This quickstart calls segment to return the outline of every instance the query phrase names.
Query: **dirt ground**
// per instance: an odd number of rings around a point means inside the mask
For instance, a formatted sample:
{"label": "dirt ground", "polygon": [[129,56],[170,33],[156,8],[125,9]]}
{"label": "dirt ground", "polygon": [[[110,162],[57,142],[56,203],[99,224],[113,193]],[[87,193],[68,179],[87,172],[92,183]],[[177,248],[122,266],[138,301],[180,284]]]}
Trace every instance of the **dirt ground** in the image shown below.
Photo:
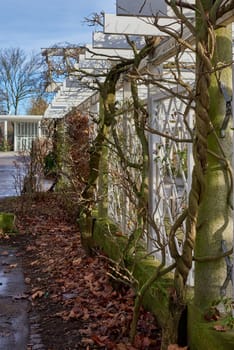
{"label": "dirt ground", "polygon": [[22,260],[25,281],[27,288],[24,298],[30,301],[29,316],[31,331],[35,335],[30,337],[27,350],[82,350],[101,349],[132,350],[136,349],[149,350],[160,350],[160,331],[153,316],[142,308],[138,324],[138,329],[134,344],[129,344],[129,332],[133,309],[134,293],[129,287],[117,284],[111,279],[107,259],[98,252],[92,256],[87,256],[81,245],[79,231],[77,226],[61,205],[63,199],[53,194],[47,194],[34,199],[26,197],[20,198],[8,198],[0,200],[0,211],[14,212],[17,218],[16,223],[18,233],[14,236],[1,233],[1,246],[8,245],[16,248]]}

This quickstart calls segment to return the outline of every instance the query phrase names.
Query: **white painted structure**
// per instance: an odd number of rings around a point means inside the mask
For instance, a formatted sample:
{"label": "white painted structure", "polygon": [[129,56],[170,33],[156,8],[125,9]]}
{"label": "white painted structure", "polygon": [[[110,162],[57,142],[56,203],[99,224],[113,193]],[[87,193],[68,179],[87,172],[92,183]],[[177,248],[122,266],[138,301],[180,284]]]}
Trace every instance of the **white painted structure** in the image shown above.
{"label": "white painted structure", "polygon": [[92,45],[86,45],[87,50],[85,54],[85,58],[89,60],[102,60],[106,59],[118,61],[122,58],[130,59],[134,57],[133,52],[131,49],[127,49],[109,48],[93,48]]}
{"label": "white painted structure", "polygon": [[[155,19],[154,17],[143,17],[121,16],[117,16],[113,14],[104,14],[104,32],[111,34],[124,34],[142,36],[167,36],[154,25]],[[173,30],[177,30],[179,28],[179,24],[175,20],[174,18],[159,18],[159,24],[163,26],[169,25]]]}
{"label": "white painted structure", "polygon": [[[96,49],[101,49],[99,48],[106,49],[132,49],[127,41],[126,36],[121,34],[109,34],[101,32],[94,32],[93,34],[93,38],[92,47]],[[129,36],[129,40],[133,40],[135,44],[138,49],[142,48],[145,44],[145,40],[143,36]]]}
{"label": "white painted structure", "polygon": [[[156,135],[149,133],[150,161],[150,210],[160,228],[160,236],[167,243],[166,221],[171,224],[179,214],[186,201],[191,184],[191,173],[193,165],[189,132],[186,128],[182,116],[185,108],[185,104],[168,93],[162,93],[158,87],[142,87],[141,96],[147,105],[151,121],[151,127],[155,127],[162,135]],[[122,17],[110,14],[105,14],[104,21],[104,33],[94,35],[93,46],[87,46],[89,52],[81,53],[78,68],[90,71],[97,71],[101,67],[106,70],[110,60],[116,59],[118,55],[125,58],[132,57],[128,46],[123,38],[123,34],[142,36],[146,35],[163,37],[162,42],[157,47],[156,54],[146,58],[141,64],[140,68],[149,70],[156,73],[156,76],[166,72],[165,63],[173,62],[176,51],[175,40],[166,36],[154,26],[152,17],[135,17],[121,13]],[[74,90],[67,87],[67,81],[64,82],[45,114],[48,118],[62,118],[75,105],[85,112],[99,113],[99,99],[97,93],[85,86],[73,76],[77,81],[77,85]],[[134,212],[121,183],[116,179],[110,182],[109,193],[109,215],[119,224],[123,231],[128,230],[130,220],[134,220]],[[134,159],[138,146],[134,139],[130,115],[126,113],[122,119],[122,129],[117,132],[123,132],[126,148]],[[129,97],[129,88],[123,80],[116,98],[121,103]],[[195,61],[192,52],[186,51],[180,58],[180,62],[192,65]],[[155,237],[155,232],[151,231],[151,236],[147,243],[151,252],[158,249]],[[158,22],[162,25],[171,24],[172,28],[176,30],[178,25],[173,18],[160,18]],[[194,45],[194,38],[186,28],[183,31],[183,37],[189,44]],[[191,81],[191,86],[194,79],[193,72],[183,69],[183,75]],[[116,3],[128,6],[132,9],[133,0],[123,0]],[[231,11],[223,20],[227,23],[232,22],[234,11]],[[110,165],[117,173],[118,165],[114,163],[114,155],[111,156]],[[187,123],[192,127],[193,115],[192,109],[188,115]],[[162,134],[169,133],[175,138],[168,141]],[[177,142],[176,138],[184,138],[189,141],[183,143]],[[172,260],[168,249],[167,254],[168,264]],[[192,284],[192,275],[188,283]],[[179,249],[180,243],[178,238],[177,244]],[[106,53],[110,57],[103,57]],[[168,76],[172,73],[168,70]],[[147,1],[152,4],[156,2]],[[140,3],[136,0],[135,4]]]}
{"label": "white painted structure", "polygon": [[[170,7],[166,4],[165,0],[133,0],[135,1],[129,0],[116,0],[116,14],[119,16],[150,17],[154,16],[165,17],[173,16],[173,13]],[[195,0],[185,0],[182,2],[189,4],[195,4]],[[183,9],[183,13],[187,15],[192,13],[191,12],[191,11],[187,9]]]}
{"label": "white painted structure", "polygon": [[64,80],[63,84],[60,85],[56,94],[46,110],[43,118],[50,119],[55,119],[64,117],[71,109],[77,106],[85,101],[89,97],[93,94],[93,90],[89,89],[88,85],[78,81],[75,75]]}
{"label": "white painted structure", "polygon": [[167,6],[164,0],[144,0],[146,1],[138,0],[133,1],[131,0],[117,0],[116,3],[116,11],[117,15],[129,16],[152,16],[158,14],[156,13],[160,13],[160,15],[166,16],[167,12]]}
{"label": "white painted structure", "polygon": [[41,128],[41,123],[43,116],[41,115],[0,115],[0,121],[4,121],[4,133],[5,141],[7,141],[7,122],[12,122],[14,126],[14,151],[21,151],[30,149],[33,141],[39,137],[43,136],[44,133]]}

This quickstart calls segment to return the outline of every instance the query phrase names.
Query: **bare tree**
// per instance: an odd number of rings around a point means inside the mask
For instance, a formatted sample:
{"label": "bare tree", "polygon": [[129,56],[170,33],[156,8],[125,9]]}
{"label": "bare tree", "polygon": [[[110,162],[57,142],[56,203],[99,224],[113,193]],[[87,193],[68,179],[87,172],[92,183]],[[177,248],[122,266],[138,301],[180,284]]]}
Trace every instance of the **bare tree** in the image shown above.
{"label": "bare tree", "polygon": [[40,115],[44,114],[45,111],[48,105],[47,101],[42,97],[40,95],[39,97],[35,97],[31,98],[30,103],[29,101],[29,106],[27,110],[28,115],[29,114],[36,115]]}
{"label": "bare tree", "polygon": [[40,56],[33,54],[28,58],[25,52],[19,48],[0,49],[0,101],[1,109],[8,113],[17,114],[21,103],[29,98],[33,97],[43,90],[42,77],[42,72],[43,62]]}

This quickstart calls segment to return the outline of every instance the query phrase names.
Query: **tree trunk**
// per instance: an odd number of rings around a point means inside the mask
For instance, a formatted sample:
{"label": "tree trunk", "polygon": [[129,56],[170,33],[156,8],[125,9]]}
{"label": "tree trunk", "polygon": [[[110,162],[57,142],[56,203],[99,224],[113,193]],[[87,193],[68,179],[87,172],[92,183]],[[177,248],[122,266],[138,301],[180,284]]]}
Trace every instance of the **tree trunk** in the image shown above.
{"label": "tree trunk", "polygon": [[178,329],[180,317],[181,316],[179,312],[177,315],[171,315],[169,316],[165,325],[166,326],[162,328],[162,335],[161,346],[160,350],[168,350],[168,346],[171,344],[177,344],[178,340]]}
{"label": "tree trunk", "polygon": [[[220,289],[226,277],[226,267],[224,258],[217,258],[222,255],[221,242],[225,240],[229,250],[232,246],[232,216],[230,204],[231,190],[232,190],[230,165],[232,160],[232,133],[230,129],[231,123],[228,124],[227,129],[220,133],[223,121],[227,112],[226,103],[222,89],[223,85],[226,93],[230,96],[232,95],[232,34],[231,25],[216,30],[216,43],[215,52],[213,58],[213,66],[217,67],[222,64],[230,64],[227,68],[217,71],[211,75],[209,90],[210,103],[209,106],[209,118],[215,129],[208,134],[208,142],[207,167],[204,173],[204,190],[199,207],[198,214],[197,232],[195,246],[195,257],[197,260],[195,264],[195,305],[203,309],[208,308],[211,302],[220,297]],[[198,72],[200,78],[203,72]]]}
{"label": "tree trunk", "polygon": [[[98,216],[101,217],[106,217],[108,213],[108,150],[107,141],[105,140],[102,145],[98,169]],[[100,109],[99,114],[100,114],[99,118],[102,120],[104,119],[104,115],[103,102],[101,97],[100,99],[100,104],[99,102]],[[104,126],[103,131],[104,139],[108,137],[110,130],[109,131],[110,127]]]}

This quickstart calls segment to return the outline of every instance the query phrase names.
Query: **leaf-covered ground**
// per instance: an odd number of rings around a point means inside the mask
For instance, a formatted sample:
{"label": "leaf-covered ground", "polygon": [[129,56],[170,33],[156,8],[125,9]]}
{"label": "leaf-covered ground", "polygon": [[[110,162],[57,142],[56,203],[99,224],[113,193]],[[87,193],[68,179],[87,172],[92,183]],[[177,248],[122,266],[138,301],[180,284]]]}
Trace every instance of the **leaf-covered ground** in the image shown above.
{"label": "leaf-covered ground", "polygon": [[[160,331],[153,316],[148,312],[142,309],[138,325],[138,330],[134,345],[129,344],[129,329],[132,317],[134,298],[134,292],[125,286],[118,285],[110,280],[107,260],[100,255],[87,256],[81,246],[78,228],[70,219],[60,204],[62,200],[53,195],[48,195],[33,200],[27,198],[1,201],[0,210],[17,212],[17,227],[20,233],[13,238],[9,238],[8,241],[17,246],[22,257],[26,283],[28,287],[27,295],[31,303],[31,313],[36,314],[38,319],[41,336],[44,345],[47,350],[73,350],[78,349],[82,350],[101,349],[132,350],[136,349],[149,350],[160,350]],[[3,237],[2,242],[7,240]]]}

